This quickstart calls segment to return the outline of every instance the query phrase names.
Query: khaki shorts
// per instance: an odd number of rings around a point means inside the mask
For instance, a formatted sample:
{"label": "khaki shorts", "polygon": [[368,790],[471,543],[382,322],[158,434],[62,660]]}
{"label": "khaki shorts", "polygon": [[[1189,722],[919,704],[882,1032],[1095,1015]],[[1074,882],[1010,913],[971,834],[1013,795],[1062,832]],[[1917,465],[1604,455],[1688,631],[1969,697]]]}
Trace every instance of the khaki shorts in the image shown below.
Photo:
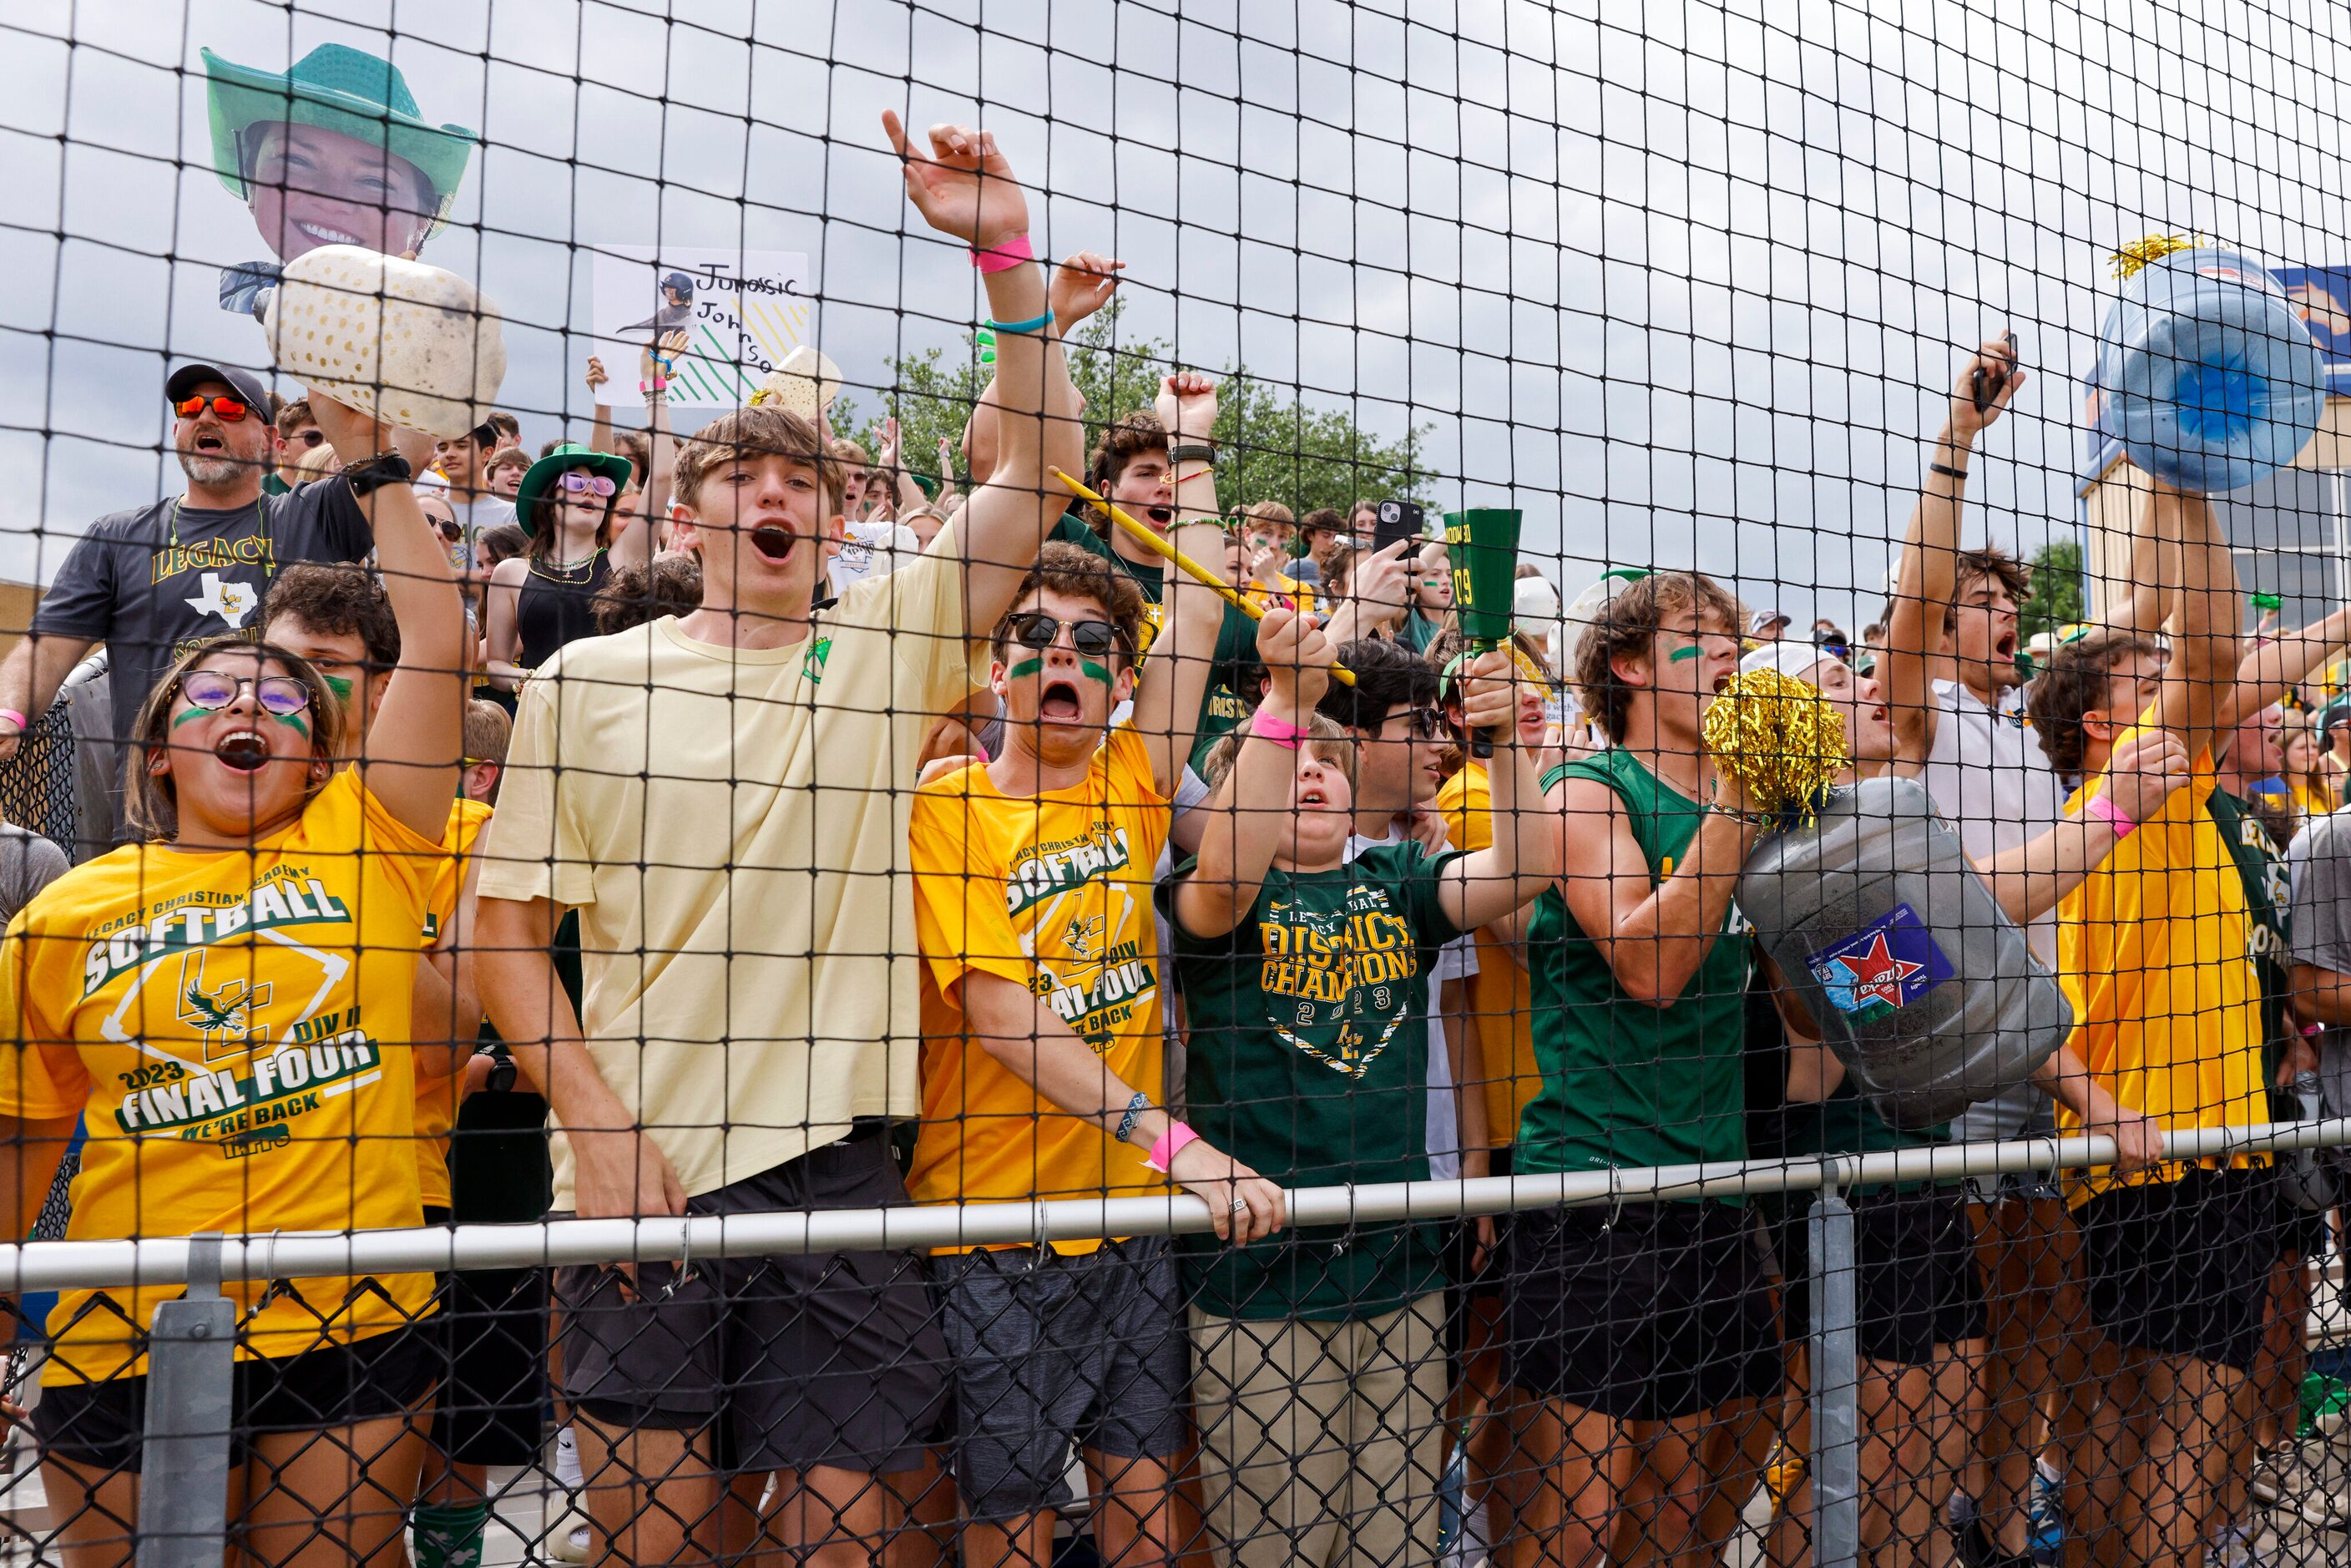
{"label": "khaki shorts", "polygon": [[1207,1527],[1221,1552],[1241,1568],[1387,1564],[1432,1561],[1438,1534],[1447,1369],[1442,1292],[1431,1292],[1388,1314],[1345,1321],[1244,1320],[1189,1312]]}

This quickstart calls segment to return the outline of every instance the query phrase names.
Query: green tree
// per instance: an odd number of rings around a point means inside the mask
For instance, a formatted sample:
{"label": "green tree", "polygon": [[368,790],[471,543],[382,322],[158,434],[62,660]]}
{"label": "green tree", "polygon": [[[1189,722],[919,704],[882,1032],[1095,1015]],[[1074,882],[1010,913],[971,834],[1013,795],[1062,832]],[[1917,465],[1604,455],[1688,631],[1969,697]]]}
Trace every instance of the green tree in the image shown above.
{"label": "green tree", "polygon": [[2044,632],[2053,632],[2087,619],[2083,549],[2076,541],[2053,541],[2043,546],[2032,558],[2032,581],[2027,596],[2019,607],[2021,641]]}
{"label": "green tree", "polygon": [[[1343,410],[1311,406],[1289,388],[1251,378],[1242,366],[1220,373],[1218,499],[1226,512],[1259,500],[1278,500],[1301,514],[1319,507],[1344,508],[1359,497],[1426,500],[1434,476],[1422,467],[1421,451],[1428,428],[1416,425],[1396,440],[1380,440]],[[936,348],[887,361],[893,382],[883,391],[885,405],[899,419],[907,465],[926,473],[935,466],[939,439],[956,444],[992,373],[968,338],[954,355]],[[1083,401],[1089,448],[1111,421],[1152,405],[1162,376],[1182,366],[1163,340],[1116,341],[1117,301],[1083,325],[1070,344],[1070,373]],[[869,426],[863,437],[870,452],[878,441],[879,428]]]}

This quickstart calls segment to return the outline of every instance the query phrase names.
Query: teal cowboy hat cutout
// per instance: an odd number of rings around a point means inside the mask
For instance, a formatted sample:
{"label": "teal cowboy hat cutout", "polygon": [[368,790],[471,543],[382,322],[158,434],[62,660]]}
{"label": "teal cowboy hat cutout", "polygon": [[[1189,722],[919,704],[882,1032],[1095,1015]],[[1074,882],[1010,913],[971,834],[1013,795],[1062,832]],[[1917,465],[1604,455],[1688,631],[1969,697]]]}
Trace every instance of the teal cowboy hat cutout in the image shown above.
{"label": "teal cowboy hat cutout", "polygon": [[209,78],[208,113],[214,170],[226,188],[240,200],[248,200],[246,134],[256,124],[291,123],[335,131],[407,161],[423,174],[434,196],[434,232],[442,226],[479,137],[474,131],[454,124],[432,125],[423,119],[400,69],[386,60],[344,45],[327,44],[315,48],[281,74],[227,62],[207,48],[199,50]]}

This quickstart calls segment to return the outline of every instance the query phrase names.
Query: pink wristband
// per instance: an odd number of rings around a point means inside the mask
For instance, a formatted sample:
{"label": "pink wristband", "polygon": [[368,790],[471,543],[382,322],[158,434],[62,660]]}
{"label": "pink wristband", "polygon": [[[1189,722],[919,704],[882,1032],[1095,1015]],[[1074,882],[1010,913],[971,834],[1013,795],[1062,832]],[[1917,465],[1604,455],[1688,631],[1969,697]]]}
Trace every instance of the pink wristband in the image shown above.
{"label": "pink wristband", "polygon": [[1276,717],[1261,707],[1253,712],[1249,734],[1293,750],[1298,748],[1301,741],[1309,736],[1309,730]]}
{"label": "pink wristband", "polygon": [[1199,1141],[1199,1135],[1185,1123],[1171,1120],[1169,1126],[1154,1144],[1145,1159],[1146,1166],[1162,1174],[1167,1174],[1174,1156],[1189,1144]]}
{"label": "pink wristband", "polygon": [[0,708],[0,717],[13,722],[18,734],[29,729],[29,722],[26,716],[20,711],[7,708]]}
{"label": "pink wristband", "polygon": [[2118,838],[2126,837],[2138,824],[2104,794],[2091,796],[2085,808],[2087,814],[2097,817],[2113,826]]}
{"label": "pink wristband", "polygon": [[974,247],[969,251],[972,266],[983,274],[1003,271],[1034,259],[1029,235],[1023,234],[985,252]]}

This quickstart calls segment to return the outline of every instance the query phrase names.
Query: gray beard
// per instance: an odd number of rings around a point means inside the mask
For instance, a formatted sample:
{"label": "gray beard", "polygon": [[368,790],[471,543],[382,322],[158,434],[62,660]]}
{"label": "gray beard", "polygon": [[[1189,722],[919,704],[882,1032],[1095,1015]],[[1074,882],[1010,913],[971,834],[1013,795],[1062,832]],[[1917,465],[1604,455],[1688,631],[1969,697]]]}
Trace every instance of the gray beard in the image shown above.
{"label": "gray beard", "polygon": [[200,456],[191,452],[180,452],[178,460],[186,476],[194,484],[209,487],[215,487],[233,484],[245,475],[248,465],[235,458],[217,458]]}

